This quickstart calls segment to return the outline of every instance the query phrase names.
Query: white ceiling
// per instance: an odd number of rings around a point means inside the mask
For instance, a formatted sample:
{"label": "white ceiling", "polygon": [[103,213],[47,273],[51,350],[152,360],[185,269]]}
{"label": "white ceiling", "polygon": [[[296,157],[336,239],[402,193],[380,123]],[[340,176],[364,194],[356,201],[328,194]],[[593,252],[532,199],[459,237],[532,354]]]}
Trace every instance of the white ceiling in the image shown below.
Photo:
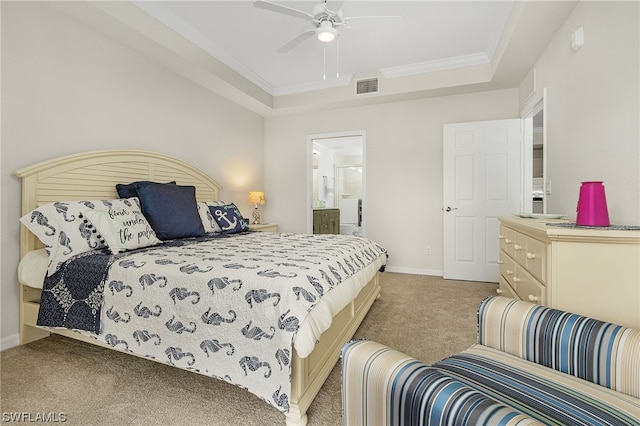
{"label": "white ceiling", "polygon": [[[339,85],[348,84],[353,76],[408,75],[440,69],[490,63],[513,6],[513,1],[368,1],[346,0],[342,6],[343,16],[399,16],[401,19],[361,19],[354,22],[351,28],[343,28],[335,42],[322,43],[313,36],[286,53],[278,53],[277,49],[306,30],[315,28],[312,22],[292,16],[255,7],[252,1],[138,1],[136,5],[223,62],[272,95],[280,95]],[[274,3],[309,13],[320,1],[276,1]]]}
{"label": "white ceiling", "polygon": [[[276,50],[314,24],[306,20],[256,7],[250,0],[219,1],[215,0],[184,1],[144,0],[139,1],[46,2],[49,6],[74,17],[138,51],[188,79],[261,115],[268,116],[325,108],[349,106],[518,87],[544,49],[576,5],[578,1],[502,0],[495,1],[427,0],[399,1],[345,0],[342,7],[344,17],[379,15],[401,16],[401,19],[354,19],[352,28],[341,28],[337,43],[323,44],[312,36],[285,54]],[[355,80],[370,77],[379,78],[379,90],[376,94],[355,95]],[[308,12],[320,1],[273,1],[278,4]],[[329,4],[341,3],[340,0],[328,0]],[[378,25],[359,25],[368,22]]]}

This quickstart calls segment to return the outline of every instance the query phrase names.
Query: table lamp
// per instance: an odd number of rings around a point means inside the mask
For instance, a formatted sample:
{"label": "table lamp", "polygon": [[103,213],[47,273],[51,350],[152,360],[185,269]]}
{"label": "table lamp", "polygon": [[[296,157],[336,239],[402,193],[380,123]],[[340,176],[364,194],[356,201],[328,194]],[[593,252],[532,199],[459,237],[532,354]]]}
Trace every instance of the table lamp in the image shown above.
{"label": "table lamp", "polygon": [[265,201],[264,192],[260,191],[250,191],[248,198],[249,204],[253,204],[255,206],[252,215],[253,219],[253,224],[261,224],[261,214],[259,208],[258,210],[258,205],[264,205]]}

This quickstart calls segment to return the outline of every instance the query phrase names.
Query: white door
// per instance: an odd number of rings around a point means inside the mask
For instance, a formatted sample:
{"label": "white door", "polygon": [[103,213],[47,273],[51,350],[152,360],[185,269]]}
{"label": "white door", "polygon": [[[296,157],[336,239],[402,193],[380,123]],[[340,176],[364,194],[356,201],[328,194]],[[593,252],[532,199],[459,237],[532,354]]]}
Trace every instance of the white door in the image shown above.
{"label": "white door", "polygon": [[499,277],[499,223],[497,217],[520,211],[521,197],[521,119],[450,124],[444,125],[443,152],[443,211],[444,257],[443,274],[445,279],[497,282]]}

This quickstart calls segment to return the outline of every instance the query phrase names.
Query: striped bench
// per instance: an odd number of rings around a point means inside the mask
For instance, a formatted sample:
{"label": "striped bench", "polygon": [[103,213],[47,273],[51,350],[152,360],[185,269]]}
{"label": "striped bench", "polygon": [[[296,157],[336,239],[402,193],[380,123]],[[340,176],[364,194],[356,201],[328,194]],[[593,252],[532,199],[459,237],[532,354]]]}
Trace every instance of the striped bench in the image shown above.
{"label": "striped bench", "polygon": [[346,344],[342,351],[344,421],[348,425],[526,425],[535,424],[566,425],[640,425],[640,331],[630,329],[533,304],[502,297],[492,297],[483,301],[478,310],[478,343],[467,350],[429,366],[376,342],[357,341]]}

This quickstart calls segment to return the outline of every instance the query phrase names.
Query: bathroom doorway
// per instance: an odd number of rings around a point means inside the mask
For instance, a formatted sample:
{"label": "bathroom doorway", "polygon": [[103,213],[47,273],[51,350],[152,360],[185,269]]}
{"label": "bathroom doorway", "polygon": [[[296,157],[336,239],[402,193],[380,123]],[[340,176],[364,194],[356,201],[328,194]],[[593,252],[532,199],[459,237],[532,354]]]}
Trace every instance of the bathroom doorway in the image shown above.
{"label": "bathroom doorway", "polygon": [[309,172],[308,207],[308,224],[307,228],[309,233],[329,233],[351,235],[364,235],[365,175],[365,135],[364,131],[312,135],[308,136],[308,147],[309,155],[308,168]]}

